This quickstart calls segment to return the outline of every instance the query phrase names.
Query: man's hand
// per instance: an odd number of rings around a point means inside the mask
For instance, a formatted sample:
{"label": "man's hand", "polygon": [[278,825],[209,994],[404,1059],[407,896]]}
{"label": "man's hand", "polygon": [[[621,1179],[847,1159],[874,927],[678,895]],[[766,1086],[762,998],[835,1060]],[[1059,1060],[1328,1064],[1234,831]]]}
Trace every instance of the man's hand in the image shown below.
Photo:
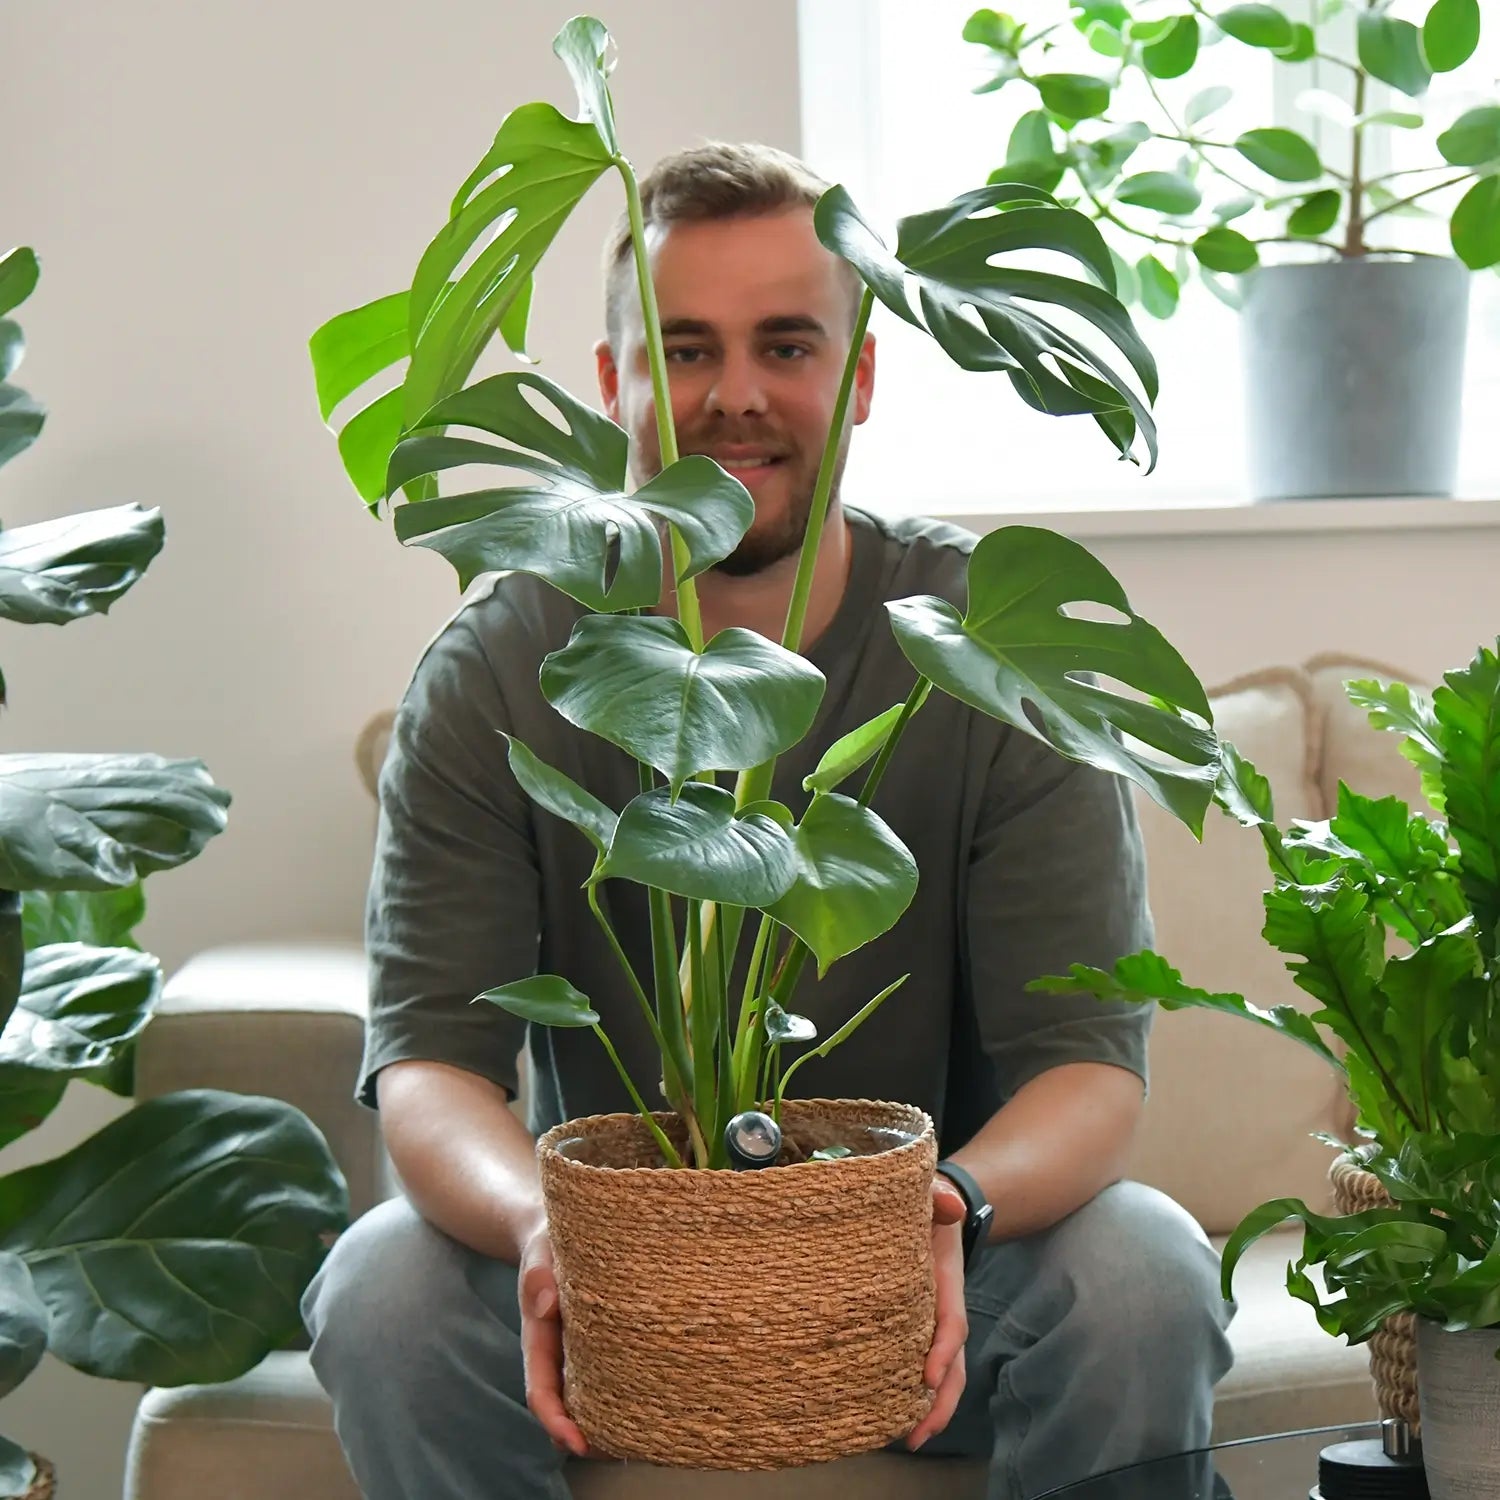
{"label": "man's hand", "polygon": [[933,1247],[936,1283],[936,1330],[924,1370],[924,1382],[936,1394],[930,1411],[907,1438],[908,1449],[915,1451],[929,1438],[944,1430],[954,1413],[967,1381],[964,1353],[968,1330],[964,1293],[964,1263],[961,1228],[966,1212],[964,1200],[951,1183],[939,1176],[933,1184]]}
{"label": "man's hand", "polygon": [[556,1444],[575,1457],[585,1457],[588,1447],[581,1431],[567,1414],[563,1401],[563,1351],[559,1297],[549,1234],[543,1225],[528,1238],[521,1253],[518,1287],[527,1406]]}

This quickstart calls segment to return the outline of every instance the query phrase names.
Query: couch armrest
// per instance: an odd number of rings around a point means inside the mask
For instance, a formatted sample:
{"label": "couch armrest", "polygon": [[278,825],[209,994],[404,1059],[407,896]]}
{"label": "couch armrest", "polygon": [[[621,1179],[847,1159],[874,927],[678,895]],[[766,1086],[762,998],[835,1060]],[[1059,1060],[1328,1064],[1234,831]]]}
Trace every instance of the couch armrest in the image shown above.
{"label": "couch armrest", "polygon": [[323,1132],[348,1181],[352,1212],[357,1215],[393,1191],[375,1115],[355,1102],[353,1094],[361,1059],[368,990],[365,956],[360,945],[329,942],[265,943],[216,947],[193,956],[166,984],[157,1014],[142,1036],[136,1059],[136,1097],[143,1099],[180,1089],[209,1087],[279,1098],[299,1107]]}

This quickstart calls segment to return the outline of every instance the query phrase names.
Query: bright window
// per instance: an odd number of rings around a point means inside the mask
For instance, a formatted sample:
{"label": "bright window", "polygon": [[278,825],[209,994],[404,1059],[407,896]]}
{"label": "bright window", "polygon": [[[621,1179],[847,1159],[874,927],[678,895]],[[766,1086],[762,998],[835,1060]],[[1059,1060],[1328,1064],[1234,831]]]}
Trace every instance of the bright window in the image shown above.
{"label": "bright window", "polygon": [[[1121,462],[1089,418],[1049,418],[1025,408],[1003,375],[960,372],[937,346],[877,305],[872,325],[879,339],[877,397],[870,421],[854,443],[848,470],[849,492],[894,512],[1010,511],[1195,505],[1244,499],[1244,442],[1237,316],[1195,280],[1187,283],[1177,315],[1163,323],[1134,308],[1133,316],[1161,366],[1161,393],[1156,409],[1162,456],[1154,475]],[[984,50],[961,39],[972,0],[800,0],[804,155],[817,171],[846,185],[869,221],[890,241],[898,217],[937,205],[982,182],[1004,159],[1011,129],[1022,111],[1037,108],[1036,91],[1016,83],[990,95],[971,92],[990,75]],[[1188,78],[1167,86],[1176,98],[1212,82],[1231,83],[1237,98],[1213,124],[1231,137],[1240,129],[1280,122],[1302,130],[1339,162],[1338,127],[1296,107],[1306,88],[1336,91],[1342,84],[1305,64],[1296,78],[1258,51],[1226,40]],[[1500,497],[1500,454],[1488,430],[1500,405],[1500,276],[1485,271],[1473,278],[1460,494]],[[1440,127],[1492,88],[1500,66],[1500,25],[1485,35],[1483,51],[1459,72],[1435,79],[1423,109]],[[1377,170],[1434,160],[1432,125],[1422,132],[1368,131],[1392,153]],[[1413,248],[1443,249],[1447,236],[1418,221],[1401,219],[1402,235]],[[1032,0],[1003,7],[1019,17],[1068,14],[1064,0]],[[1132,158],[1132,171],[1173,164],[1154,141]],[[1072,56],[1082,71],[1109,63],[1085,50]],[[1433,173],[1409,179],[1418,187],[1443,176]]]}

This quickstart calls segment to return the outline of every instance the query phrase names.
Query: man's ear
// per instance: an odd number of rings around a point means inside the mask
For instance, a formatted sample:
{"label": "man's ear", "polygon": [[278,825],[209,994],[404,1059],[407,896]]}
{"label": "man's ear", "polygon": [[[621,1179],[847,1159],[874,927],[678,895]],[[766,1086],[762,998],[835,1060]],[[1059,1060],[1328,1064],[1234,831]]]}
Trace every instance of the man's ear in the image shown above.
{"label": "man's ear", "polygon": [[853,421],[855,425],[864,423],[868,417],[873,396],[876,359],[876,340],[874,335],[867,333],[863,342],[860,355],[857,363],[853,396]]}
{"label": "man's ear", "polygon": [[618,422],[619,373],[608,338],[601,338],[594,347],[598,385],[605,413],[613,421]]}

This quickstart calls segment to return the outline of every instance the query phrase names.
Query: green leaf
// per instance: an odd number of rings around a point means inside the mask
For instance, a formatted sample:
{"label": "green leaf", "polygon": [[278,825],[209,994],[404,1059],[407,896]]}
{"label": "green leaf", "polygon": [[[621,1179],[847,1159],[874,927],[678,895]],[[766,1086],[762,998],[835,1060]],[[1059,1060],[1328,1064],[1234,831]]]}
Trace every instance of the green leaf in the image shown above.
{"label": "green leaf", "polygon": [[619,149],[607,79],[612,64],[609,59],[610,34],[602,23],[590,16],[578,16],[567,21],[554,38],[553,51],[564,64],[575,86],[583,115],[594,125],[604,146],[612,153],[618,154]]}
{"label": "green leaf", "polygon": [[1283,12],[1267,4],[1237,4],[1212,17],[1218,27],[1228,35],[1250,46],[1274,50],[1291,46],[1295,39],[1293,23]]}
{"label": "green leaf", "polygon": [[1128,307],[1140,301],[1140,284],[1135,268],[1121,257],[1112,248],[1111,255],[1116,277],[1117,294],[1122,304]]}
{"label": "green leaf", "polygon": [[1465,669],[1447,672],[1433,695],[1432,706],[1441,734],[1444,757],[1441,773],[1449,830],[1460,849],[1460,884],[1471,906],[1487,965],[1493,965],[1496,957],[1496,932],[1500,922],[1500,754],[1500,658],[1494,649],[1481,648]]}
{"label": "green leaf", "polygon": [[588,999],[565,979],[554,975],[534,975],[484,992],[474,999],[488,1001],[532,1024],[553,1027],[590,1027],[599,1024],[600,1018]]}
{"label": "green leaf", "polygon": [[1414,24],[1379,12],[1365,11],[1359,15],[1357,23],[1357,43],[1359,64],[1370,75],[1414,98],[1425,92],[1431,81],[1432,71],[1423,51],[1422,34]]}
{"label": "green leaf", "polygon": [[1485,105],[1465,112],[1437,138],[1438,149],[1446,161],[1457,166],[1480,166],[1500,159],[1500,105]]}
{"label": "green leaf", "polygon": [[618,816],[601,801],[564,774],[543,762],[519,739],[506,734],[509,764],[523,790],[543,808],[580,829],[602,855],[612,839]]}
{"label": "green leaf", "polygon": [[[974,548],[968,568],[968,613],[963,616],[946,600],[925,596],[886,604],[901,649],[920,674],[954,697],[1052,746],[1063,756],[1127,777],[1199,834],[1218,771],[1217,742],[1204,724],[1212,717],[1204,690],[1186,663],[1156,629],[1134,613],[1123,590],[1106,568],[1078,543],[1043,529],[1012,525],[987,533]],[[1103,605],[1126,617],[1125,624],[1082,618],[1065,611],[1084,603]],[[1091,674],[1126,685],[1152,700],[1129,699],[1089,679]],[[1133,749],[1118,736],[1127,735],[1149,748]]]}
{"label": "green leaf", "polygon": [[1168,319],[1176,310],[1180,294],[1179,283],[1171,271],[1153,254],[1147,254],[1137,263],[1137,267],[1142,305],[1147,313],[1158,319]]}
{"label": "green leaf", "polygon": [[157,870],[175,868],[193,858],[226,826],[230,794],[213,783],[201,760],[170,760],[153,754],[24,754],[0,755],[0,890],[95,890],[126,886]]}
{"label": "green leaf", "polygon": [[160,509],[128,504],[0,531],[0,617],[26,624],[62,624],[92,614],[103,614],[138,581],[164,544],[165,532]]}
{"label": "green leaf", "polygon": [[19,367],[25,354],[25,340],[20,325],[8,319],[0,319],[0,381],[6,381]]}
{"label": "green leaf", "polygon": [[775,1000],[768,997],[765,1005],[764,1018],[766,1041],[769,1045],[781,1045],[815,1040],[817,1033],[816,1025],[806,1017],[786,1012]]}
{"label": "green leaf", "polygon": [[815,1161],[826,1160],[830,1161],[846,1158],[853,1154],[851,1148],[840,1145],[836,1145],[817,1149],[812,1153],[809,1159]]}
{"label": "green leaf", "polygon": [[1107,81],[1091,75],[1071,73],[1052,73],[1038,76],[1034,80],[1044,106],[1056,115],[1072,121],[1078,121],[1103,115],[1109,109],[1111,86]]}
{"label": "green leaf", "polygon": [[29,891],[25,894],[23,914],[25,948],[29,950],[56,943],[76,942],[98,947],[139,948],[133,934],[145,917],[143,884],[136,882],[123,888],[100,891]]}
{"label": "green leaf", "polygon": [[1233,993],[1215,993],[1184,984],[1180,973],[1160,955],[1148,950],[1119,959],[1111,972],[1074,963],[1066,976],[1049,976],[1028,983],[1027,990],[1059,994],[1090,994],[1102,1001],[1160,1005],[1163,1010],[1203,1009],[1244,1018],[1289,1037],[1315,1052],[1325,1062],[1342,1073],[1342,1064],[1320,1035],[1309,1017],[1291,1005],[1280,1005],[1265,1011]]}
{"label": "green leaf", "polygon": [[1244,132],[1234,143],[1236,150],[1254,165],[1275,178],[1286,181],[1307,181],[1322,176],[1323,168],[1316,149],[1305,137],[1293,131],[1281,128],[1263,128]]}
{"label": "green leaf", "polygon": [[[510,372],[484,380],[439,404],[422,419],[421,427],[459,425],[480,428],[519,446],[509,447],[421,434],[404,439],[392,456],[388,484],[392,491],[411,480],[459,465],[489,462],[536,473],[534,483],[400,505],[394,516],[398,539],[438,551],[456,567],[462,588],[480,573],[505,569],[533,573],[595,612],[655,606],[662,593],[661,519],[673,523],[686,545],[689,561],[685,576],[695,576],[731,553],[753,520],[755,506],[744,486],[704,455],[684,457],[632,492],[627,489],[628,437],[613,423],[582,405],[559,386],[532,372]],[[556,420],[533,408],[523,393],[529,389],[544,397],[557,414]]]}
{"label": "green leaf", "polygon": [[1336,189],[1324,189],[1305,197],[1288,218],[1288,233],[1297,236],[1317,237],[1331,229],[1336,222],[1342,210],[1343,200],[1342,193]]}
{"label": "green leaf", "polygon": [[787,892],[766,911],[800,937],[817,958],[819,978],[825,976],[831,963],[890,929],[909,906],[918,885],[917,865],[905,845],[874,812],[843,795],[827,793],[816,795],[792,835],[797,864],[795,881]]}
{"label": "green leaf", "polygon": [[[1055,415],[1090,413],[1104,423],[1123,411],[1138,423],[1154,461],[1156,432],[1147,409],[1128,382],[1083,344],[1041,317],[1028,303],[1056,304],[1084,319],[1126,355],[1150,402],[1156,398],[1156,365],[1119,301],[1100,287],[1049,273],[991,263],[1001,256],[1044,249],[1065,253],[1086,266],[1104,287],[1114,284],[1110,253],[1095,225],[1081,213],[1061,208],[1034,189],[999,184],[963,194],[944,208],[902,219],[894,257],[868,227],[842,187],[831,188],[819,201],[814,218],[823,245],[850,262],[878,298],[913,326],[927,329],[961,368],[1005,371],[1026,402]],[[1125,457],[1134,439],[1117,425],[1105,429]],[[914,310],[906,287],[909,278],[915,282],[921,316]],[[1065,370],[1061,376],[1050,366],[1053,359]]]}
{"label": "green leaf", "polygon": [[1317,50],[1316,34],[1311,26],[1298,22],[1293,24],[1293,38],[1286,46],[1274,49],[1274,54],[1279,60],[1290,63],[1304,62],[1313,58]]}
{"label": "green leaf", "polygon": [[70,1080],[67,1075],[38,1073],[18,1069],[0,1071],[0,1147],[8,1145],[36,1129],[49,1117],[61,1102]]}
{"label": "green leaf", "polygon": [[1237,195],[1222,201],[1213,208],[1212,215],[1217,222],[1226,224],[1251,212],[1258,206],[1256,199],[1248,195]]}
{"label": "green leaf", "polygon": [[1479,0],[1435,0],[1428,13],[1421,34],[1422,51],[1428,64],[1434,72],[1450,72],[1462,66],[1476,51],[1480,39],[1481,19]]}
{"label": "green leaf", "polygon": [[0,1179],[0,1248],[22,1256],[51,1315],[50,1351],[86,1373],[155,1386],[222,1381],[245,1372],[301,1328],[297,1301],[324,1255],[325,1240],[348,1224],[347,1190],[322,1136],[300,1112],[279,1101],[204,1090],[165,1095],[141,1104],[68,1153]]}
{"label": "green leaf", "polygon": [[1051,133],[1049,118],[1043,110],[1025,112],[1017,122],[1009,138],[1005,163],[991,177],[991,182],[1017,182],[1031,185],[1045,192],[1055,189],[1065,174],[1067,162],[1057,155]]}
{"label": "green leaf", "polygon": [[825,689],[824,675],[805,658],[749,630],[736,627],[723,630],[696,653],[683,627],[672,617],[594,615],[579,619],[567,646],[550,654],[541,665],[540,682],[544,696],[568,722],[610,741],[667,775],[674,796],[685,781],[701,772],[748,769],[776,757],[802,740],[811,726]]}
{"label": "green leaf", "polygon": [[999,51],[1007,51],[1013,47],[1018,29],[1017,25],[1013,18],[988,7],[974,11],[965,24],[962,31],[962,39],[968,42],[984,45]]}
{"label": "green leaf", "polygon": [[1429,699],[1403,682],[1386,683],[1374,679],[1357,679],[1344,683],[1347,696],[1355,706],[1364,709],[1373,727],[1403,734],[1401,754],[1419,768],[1424,795],[1437,812],[1443,810],[1441,775],[1444,752],[1439,738],[1441,731]]}
{"label": "green leaf", "polygon": [[1226,85],[1212,85],[1194,94],[1185,106],[1184,121],[1190,127],[1199,123],[1221,109],[1233,99],[1234,90]]}
{"label": "green leaf", "polygon": [[26,1497],[38,1474],[37,1466],[25,1449],[7,1438],[0,1436],[0,1492],[7,1496]]}
{"label": "green leaf", "polygon": [[321,418],[328,423],[335,409],[372,377],[409,354],[408,314],[409,292],[401,291],[362,305],[331,318],[312,334],[309,345]]}
{"label": "green leaf", "polygon": [[1433,1110],[1443,1102],[1439,1095],[1441,1072],[1438,1051],[1440,1037],[1453,1020],[1452,991],[1479,968],[1479,952],[1472,936],[1447,932],[1420,944],[1409,954],[1389,959],[1379,985],[1389,1002],[1385,1015],[1385,1030],[1393,1044],[1393,1066],[1399,1068],[1399,1080],[1417,1115],[1423,1129],[1432,1130],[1437,1120]]}
{"label": "green leaf", "polygon": [[1384,126],[1410,130],[1421,129],[1425,122],[1422,116],[1411,112],[1391,110],[1381,110],[1358,117],[1358,123],[1368,126]]}
{"label": "green leaf", "polygon": [[23,246],[12,249],[0,258],[0,314],[8,313],[31,295],[39,278],[39,265],[33,249]]}
{"label": "green leaf", "polygon": [[45,411],[24,391],[14,386],[0,383],[0,467],[29,447],[40,433],[45,422]]}
{"label": "green leaf", "polygon": [[901,715],[904,704],[898,703],[834,742],[823,755],[813,773],[803,779],[803,790],[815,792],[830,792],[879,753]]}
{"label": "green leaf", "polygon": [[1254,243],[1233,229],[1221,226],[1207,231],[1193,242],[1193,251],[1200,263],[1211,270],[1227,273],[1240,273],[1250,269],[1259,262],[1258,252]]}
{"label": "green leaf", "polygon": [[1087,24],[1085,31],[1085,37],[1091,49],[1097,53],[1112,58],[1121,58],[1125,56],[1128,49],[1124,38],[1120,32],[1103,20],[1095,20]]}
{"label": "green leaf", "polygon": [[72,1075],[106,1069],[143,1030],[155,1011],[162,987],[161,965],[155,957],[132,948],[97,948],[78,943],[60,943],[27,952],[22,990],[16,1007],[0,1036],[0,1073],[47,1071]]}
{"label": "green leaf", "polygon": [[765,910],[789,890],[797,875],[797,855],[791,834],[780,822],[758,811],[736,816],[734,794],[709,783],[689,782],[674,801],[666,787],[642,793],[625,806],[599,878],[621,878],[694,899]]}
{"label": "green leaf", "polygon": [[1187,215],[1193,213],[1201,202],[1201,193],[1195,183],[1181,173],[1153,171],[1133,175],[1125,179],[1116,190],[1115,196],[1118,202],[1147,208],[1170,215]]}
{"label": "green leaf", "polygon": [[1071,145],[1071,162],[1083,182],[1097,194],[1115,180],[1137,148],[1151,137],[1150,128],[1142,121],[1131,121],[1091,140],[1074,140]]}
{"label": "green leaf", "polygon": [[1159,79],[1174,79],[1190,71],[1197,58],[1200,44],[1200,28],[1196,16],[1189,14],[1176,17],[1165,35],[1145,46],[1141,55],[1143,65],[1147,72]]}
{"label": "green leaf", "polygon": [[47,1308],[36,1291],[31,1274],[24,1261],[15,1253],[0,1253],[0,1397],[7,1396],[23,1383],[40,1362],[46,1351],[50,1318]]}
{"label": "green leaf", "polygon": [[1220,739],[1219,743],[1220,765],[1214,792],[1214,801],[1225,812],[1245,827],[1274,826],[1275,813],[1270,783],[1239,751],[1230,741]]}

